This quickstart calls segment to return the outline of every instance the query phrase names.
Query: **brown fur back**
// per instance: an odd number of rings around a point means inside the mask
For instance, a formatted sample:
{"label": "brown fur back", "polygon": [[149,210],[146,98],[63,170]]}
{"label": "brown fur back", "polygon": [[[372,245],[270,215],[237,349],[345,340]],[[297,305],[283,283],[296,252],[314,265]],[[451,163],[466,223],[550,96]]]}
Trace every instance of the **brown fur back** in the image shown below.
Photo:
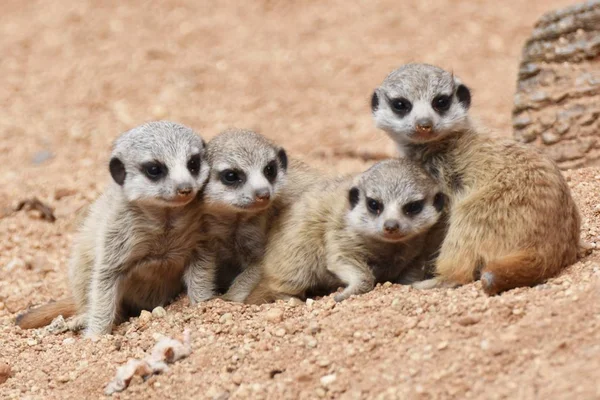
{"label": "brown fur back", "polygon": [[16,324],[23,329],[29,329],[38,328],[50,324],[52,320],[61,315],[65,318],[68,318],[72,316],[76,313],[76,307],[73,297],[68,297],[70,298],[63,299],[37,307],[22,314],[16,318]]}

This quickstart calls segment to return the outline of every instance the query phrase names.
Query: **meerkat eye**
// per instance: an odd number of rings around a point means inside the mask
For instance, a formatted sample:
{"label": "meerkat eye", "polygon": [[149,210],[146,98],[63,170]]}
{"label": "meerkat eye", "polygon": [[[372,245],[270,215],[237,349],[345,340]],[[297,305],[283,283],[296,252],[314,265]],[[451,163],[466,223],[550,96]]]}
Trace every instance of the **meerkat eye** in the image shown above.
{"label": "meerkat eye", "polygon": [[405,215],[410,216],[415,216],[417,215],[423,210],[424,206],[424,200],[420,200],[418,201],[410,202],[403,206],[403,211]]}
{"label": "meerkat eye", "polygon": [[407,99],[403,98],[398,98],[394,99],[390,99],[390,105],[395,113],[399,115],[403,116],[409,113],[412,109],[412,105]]}
{"label": "meerkat eye", "polygon": [[198,154],[194,154],[189,160],[187,164],[188,169],[192,175],[197,175],[199,172],[201,162],[200,159],[200,155]]}
{"label": "meerkat eye", "polygon": [[167,174],[167,167],[162,164],[158,162],[149,162],[142,165],[142,171],[150,180],[154,181],[158,180]]}
{"label": "meerkat eye", "polygon": [[383,210],[384,207],[383,204],[376,200],[368,197],[366,199],[368,211],[375,215],[379,215]]}
{"label": "meerkat eye", "polygon": [[271,182],[273,182],[277,176],[278,171],[277,168],[277,164],[275,160],[272,160],[272,161],[268,163],[266,167],[264,168],[263,172],[266,178]]}
{"label": "meerkat eye", "polygon": [[231,169],[223,170],[220,174],[220,178],[222,183],[228,186],[234,185],[242,182],[244,180],[243,179],[240,175],[240,173],[236,171]]}
{"label": "meerkat eye", "polygon": [[446,95],[437,95],[432,102],[432,106],[436,111],[440,112],[447,111],[449,108],[451,104],[451,97]]}

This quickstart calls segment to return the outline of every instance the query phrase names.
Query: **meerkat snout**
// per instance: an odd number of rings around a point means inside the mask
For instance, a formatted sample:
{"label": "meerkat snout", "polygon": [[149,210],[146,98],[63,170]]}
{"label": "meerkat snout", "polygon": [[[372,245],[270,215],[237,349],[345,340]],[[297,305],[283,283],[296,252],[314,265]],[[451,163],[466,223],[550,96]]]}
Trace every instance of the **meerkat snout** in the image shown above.
{"label": "meerkat snout", "polygon": [[390,233],[394,233],[398,231],[400,226],[399,222],[396,220],[389,219],[391,220],[385,220],[384,227],[385,231]]}
{"label": "meerkat snout", "polygon": [[270,200],[270,192],[269,188],[263,188],[261,189],[257,189],[255,192],[256,201],[261,202],[266,202]]}
{"label": "meerkat snout", "polygon": [[176,190],[177,195],[181,197],[187,197],[191,194],[193,193],[193,188],[191,185],[185,184],[183,185],[179,185]]}
{"label": "meerkat snout", "polygon": [[416,124],[415,128],[418,133],[430,133],[433,127],[433,121],[429,118],[421,118],[417,120],[416,119]]}

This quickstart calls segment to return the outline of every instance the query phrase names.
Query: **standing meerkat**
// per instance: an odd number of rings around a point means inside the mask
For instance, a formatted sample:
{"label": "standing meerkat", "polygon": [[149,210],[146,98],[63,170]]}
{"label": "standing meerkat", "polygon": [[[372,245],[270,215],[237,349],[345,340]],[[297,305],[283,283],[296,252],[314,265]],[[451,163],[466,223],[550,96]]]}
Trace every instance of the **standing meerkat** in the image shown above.
{"label": "standing meerkat", "polygon": [[389,74],[373,94],[371,105],[376,126],[383,130],[396,142],[401,153],[410,159],[417,160],[436,177],[450,197],[449,224],[435,267],[436,278],[414,285],[420,288],[451,287],[481,279],[483,289],[490,295],[517,287],[534,285],[542,282],[576,261],[579,248],[580,232],[580,217],[568,186],[557,166],[537,149],[510,140],[493,138],[479,132],[472,126],[468,113],[471,102],[470,90],[453,74],[437,67],[425,64],[407,64]]}
{"label": "standing meerkat", "polygon": [[[209,168],[204,159],[205,143],[193,130],[175,123],[161,121],[144,124],[125,133],[115,141],[109,165],[112,181],[103,194],[93,203],[76,239],[70,262],[69,273],[73,297],[31,310],[17,319],[17,324],[23,328],[32,328],[45,325],[60,314],[67,316],[77,314],[71,325],[73,329],[87,326],[86,335],[92,336],[111,332],[113,324],[144,309],[149,310],[167,303],[184,290],[184,272],[194,264],[201,264],[202,257],[197,251],[201,209],[197,195],[208,178]],[[212,297],[211,282],[215,272],[194,266],[194,280],[186,281],[188,293],[196,302]]]}
{"label": "standing meerkat", "polygon": [[251,304],[257,304],[295,296],[303,297],[310,291],[334,290],[340,286],[346,286],[343,291],[335,295],[335,301],[341,301],[352,295],[365,293],[373,289],[375,283],[386,281],[403,282],[414,279],[415,271],[419,272],[429,257],[421,252],[427,246],[428,232],[440,219],[444,208],[445,196],[440,192],[438,184],[418,165],[408,160],[389,160],[378,163],[357,177],[345,177],[329,180],[315,185],[293,204],[282,212],[272,229],[265,254],[260,264],[262,279],[245,301]]}
{"label": "standing meerkat", "polygon": [[[267,232],[272,220],[282,207],[296,196],[302,188],[310,184],[308,168],[298,161],[292,161],[288,169],[288,158],[285,150],[258,133],[249,130],[231,129],[216,136],[207,144],[207,159],[211,169],[210,176],[203,194],[203,228],[208,234],[202,247],[203,261],[208,266],[200,266],[200,270],[217,268],[216,291],[225,292],[222,299],[241,302],[259,279],[258,271],[250,266],[256,264],[263,256]],[[283,189],[290,185],[291,189]]]}

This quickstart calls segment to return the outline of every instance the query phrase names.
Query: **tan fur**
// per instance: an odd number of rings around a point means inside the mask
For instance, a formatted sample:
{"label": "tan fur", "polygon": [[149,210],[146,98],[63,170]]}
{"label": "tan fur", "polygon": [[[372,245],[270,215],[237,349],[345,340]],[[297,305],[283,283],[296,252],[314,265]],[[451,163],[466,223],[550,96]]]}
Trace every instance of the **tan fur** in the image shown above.
{"label": "tan fur", "polygon": [[[349,227],[349,213],[364,205],[364,193],[355,208],[348,201],[350,188],[357,187],[364,192],[366,186],[392,186],[382,177],[371,179],[366,176],[358,184],[355,177],[343,177],[326,180],[313,186],[289,208],[283,210],[271,229],[266,253],[261,263],[262,279],[245,301],[250,304],[258,304],[288,298],[292,296],[305,297],[308,292],[330,292],[341,286],[345,286],[344,291],[336,295],[336,301],[340,301],[354,294],[360,294],[371,290],[377,281],[406,279],[422,268],[417,262],[427,239],[425,229],[412,232],[405,240],[393,242],[380,241],[375,231],[366,234]],[[393,174],[386,171],[381,175],[401,180],[413,172],[407,160],[384,162],[393,164]],[[425,193],[430,202],[437,186],[423,173],[411,182]],[[437,213],[431,216],[432,224],[440,218]],[[427,230],[432,227],[428,220]],[[423,264],[428,258],[423,256]]]}
{"label": "tan fur", "polygon": [[461,188],[450,192],[451,206],[448,232],[441,249],[436,265],[437,280],[462,284],[470,282],[479,277],[487,277],[482,281],[485,292],[492,294],[516,287],[533,285],[542,282],[576,261],[579,245],[580,218],[567,184],[556,165],[537,150],[510,140],[495,139],[482,134],[468,130],[446,140],[447,147],[438,156],[437,161],[428,161],[425,151],[420,156],[434,168],[438,169],[446,187],[451,188],[453,179],[461,179]]}

